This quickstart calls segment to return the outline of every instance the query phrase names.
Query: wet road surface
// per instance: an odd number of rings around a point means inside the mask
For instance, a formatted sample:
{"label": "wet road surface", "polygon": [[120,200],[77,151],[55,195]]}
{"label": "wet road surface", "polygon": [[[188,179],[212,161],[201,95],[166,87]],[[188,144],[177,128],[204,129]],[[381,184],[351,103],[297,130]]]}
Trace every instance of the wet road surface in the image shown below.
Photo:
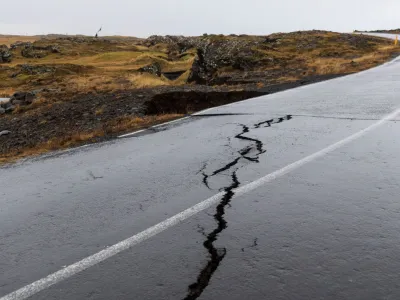
{"label": "wet road surface", "polygon": [[400,58],[378,68],[350,76],[212,109],[182,121],[148,130],[128,138],[46,156],[0,170],[0,298],[111,246],[218,194],[218,202],[126,250],[33,294],[29,299],[302,299],[399,299],[400,196],[400,115],[395,117],[354,140],[330,151],[268,182],[235,196],[236,191],[262,177],[283,168],[365,129],[400,107]]}

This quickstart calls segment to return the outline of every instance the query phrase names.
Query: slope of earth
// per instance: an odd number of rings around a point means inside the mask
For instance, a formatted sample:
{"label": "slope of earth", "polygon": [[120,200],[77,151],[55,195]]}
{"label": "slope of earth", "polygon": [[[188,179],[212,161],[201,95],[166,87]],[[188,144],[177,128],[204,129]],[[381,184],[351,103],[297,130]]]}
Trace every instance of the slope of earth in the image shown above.
{"label": "slope of earth", "polygon": [[265,36],[205,35],[200,37],[154,36],[144,39],[117,37],[102,38],[55,36],[24,38],[21,42],[15,37],[0,36],[0,41],[6,45],[0,47],[0,97],[10,97],[17,92],[10,102],[1,104],[0,113],[0,162],[12,161],[17,158],[109,138],[119,133],[141,128],[180,117],[205,108],[245,99],[364,70],[380,64],[397,55],[400,49],[393,46],[391,41],[381,38],[321,31],[309,31]]}

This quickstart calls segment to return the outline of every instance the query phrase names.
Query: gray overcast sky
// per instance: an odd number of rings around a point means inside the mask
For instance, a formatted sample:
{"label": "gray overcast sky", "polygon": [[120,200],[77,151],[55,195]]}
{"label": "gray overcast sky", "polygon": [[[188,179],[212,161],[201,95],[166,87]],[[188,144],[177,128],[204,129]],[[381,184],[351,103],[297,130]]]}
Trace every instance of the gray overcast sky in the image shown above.
{"label": "gray overcast sky", "polygon": [[355,29],[384,29],[400,28],[400,0],[239,0],[112,0],[22,0],[14,1],[0,0],[7,3],[1,5],[4,10],[0,18],[0,34],[38,34],[51,33],[86,34],[93,35],[99,27],[103,24],[103,35],[126,35],[144,37],[154,34],[170,34],[199,35],[205,33],[220,33],[227,34],[232,33],[263,34],[312,29],[321,29],[346,32]]}

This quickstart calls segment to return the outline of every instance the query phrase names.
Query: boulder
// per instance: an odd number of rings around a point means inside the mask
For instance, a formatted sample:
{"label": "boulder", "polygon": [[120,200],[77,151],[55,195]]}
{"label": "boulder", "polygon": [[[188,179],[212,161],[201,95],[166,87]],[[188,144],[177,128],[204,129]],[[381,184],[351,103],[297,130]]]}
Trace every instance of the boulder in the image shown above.
{"label": "boulder", "polygon": [[192,66],[188,80],[188,82],[194,82],[198,84],[214,84],[214,81],[218,79],[217,71],[222,68],[227,67],[231,67],[236,70],[247,71],[254,69],[257,65],[261,65],[262,61],[258,58],[260,54],[251,48],[258,42],[252,42],[251,40],[241,39],[225,39],[227,38],[217,36],[207,39],[202,39],[201,43],[196,44],[197,52],[197,56]]}
{"label": "boulder", "polygon": [[26,58],[41,58],[45,57],[49,54],[47,51],[40,49],[36,49],[31,45],[26,45],[21,51],[21,55]]}
{"label": "boulder", "polygon": [[159,77],[161,76],[161,65],[157,62],[154,63],[149,65],[148,65],[139,69],[138,71],[143,72],[149,73],[155,75]]}
{"label": "boulder", "polygon": [[16,92],[10,99],[10,103],[13,105],[28,105],[32,104],[35,98],[35,94],[31,92]]}
{"label": "boulder", "polygon": [[5,109],[2,107],[0,107],[0,115],[5,114]]}
{"label": "boulder", "polygon": [[8,130],[2,130],[4,131],[0,131],[0,136],[7,135],[8,135],[12,132]]}
{"label": "boulder", "polygon": [[5,109],[5,113],[11,113],[15,108],[15,106],[11,105],[9,106]]}
{"label": "boulder", "polygon": [[12,112],[15,108],[15,106],[9,101],[1,103],[0,104],[1,111],[4,111],[4,113],[8,113]]}
{"label": "boulder", "polygon": [[12,59],[12,54],[9,49],[6,45],[1,45],[0,48],[0,63],[10,63]]}

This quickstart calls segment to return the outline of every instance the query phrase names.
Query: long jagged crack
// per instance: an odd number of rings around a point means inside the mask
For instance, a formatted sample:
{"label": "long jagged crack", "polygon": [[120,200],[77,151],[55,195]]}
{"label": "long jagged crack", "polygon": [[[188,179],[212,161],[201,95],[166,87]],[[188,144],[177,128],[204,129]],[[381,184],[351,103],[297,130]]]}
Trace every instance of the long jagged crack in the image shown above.
{"label": "long jagged crack", "polygon": [[217,269],[219,265],[224,258],[226,254],[226,248],[221,248],[219,249],[214,246],[214,242],[217,240],[218,236],[223,230],[227,228],[227,222],[224,218],[226,205],[230,205],[229,204],[234,194],[233,190],[239,187],[240,183],[237,177],[236,171],[234,171],[232,175],[232,182],[230,186],[225,189],[225,193],[220,203],[217,207],[214,217],[217,222],[217,227],[211,232],[207,236],[206,241],[202,244],[207,250],[210,256],[210,258],[206,265],[201,271],[198,277],[196,282],[190,285],[188,294],[183,300],[193,300],[198,298],[202,293],[208,285],[211,278],[214,273]]}
{"label": "long jagged crack", "polygon": [[[205,171],[207,164],[204,164],[202,168],[198,173],[203,174],[203,182],[206,187],[210,189],[209,180],[213,177],[227,171],[231,171],[230,175],[231,181],[229,186],[221,188],[224,192],[220,202],[216,208],[216,212],[213,216],[217,224],[216,228],[206,235],[203,229],[201,232],[206,238],[203,245],[209,254],[209,258],[207,263],[201,271],[197,278],[196,282],[189,286],[188,293],[184,300],[194,300],[198,298],[207,287],[213,275],[224,258],[227,253],[226,248],[217,248],[214,244],[217,240],[220,233],[227,228],[227,222],[225,219],[225,212],[227,207],[230,207],[230,203],[234,195],[234,190],[240,186],[240,183],[237,176],[238,167],[237,166],[242,159],[255,163],[259,163],[259,159],[262,154],[266,153],[263,142],[257,139],[245,136],[252,129],[257,129],[263,127],[269,127],[273,124],[281,123],[283,121],[292,119],[291,114],[281,118],[269,120],[255,124],[251,126],[240,124],[243,131],[233,137],[237,139],[251,143],[238,151],[238,156],[234,158],[224,166],[208,174]],[[250,154],[254,148],[258,151],[250,157]],[[253,244],[257,245],[257,239]]]}
{"label": "long jagged crack", "polygon": [[[248,126],[241,124],[239,125],[241,125],[243,129],[242,133],[239,134],[234,137],[242,140],[254,142],[259,153],[258,155],[260,155],[266,152],[263,148],[263,144],[260,140],[251,138],[243,135],[250,132],[250,128]],[[259,127],[254,127],[257,128]]]}
{"label": "long jagged crack", "polygon": [[271,127],[272,124],[276,124],[281,123],[287,120],[291,120],[293,116],[294,115],[287,115],[284,117],[273,119],[272,119],[262,122],[258,123],[254,125],[254,128],[260,128],[261,126],[266,127]]}

